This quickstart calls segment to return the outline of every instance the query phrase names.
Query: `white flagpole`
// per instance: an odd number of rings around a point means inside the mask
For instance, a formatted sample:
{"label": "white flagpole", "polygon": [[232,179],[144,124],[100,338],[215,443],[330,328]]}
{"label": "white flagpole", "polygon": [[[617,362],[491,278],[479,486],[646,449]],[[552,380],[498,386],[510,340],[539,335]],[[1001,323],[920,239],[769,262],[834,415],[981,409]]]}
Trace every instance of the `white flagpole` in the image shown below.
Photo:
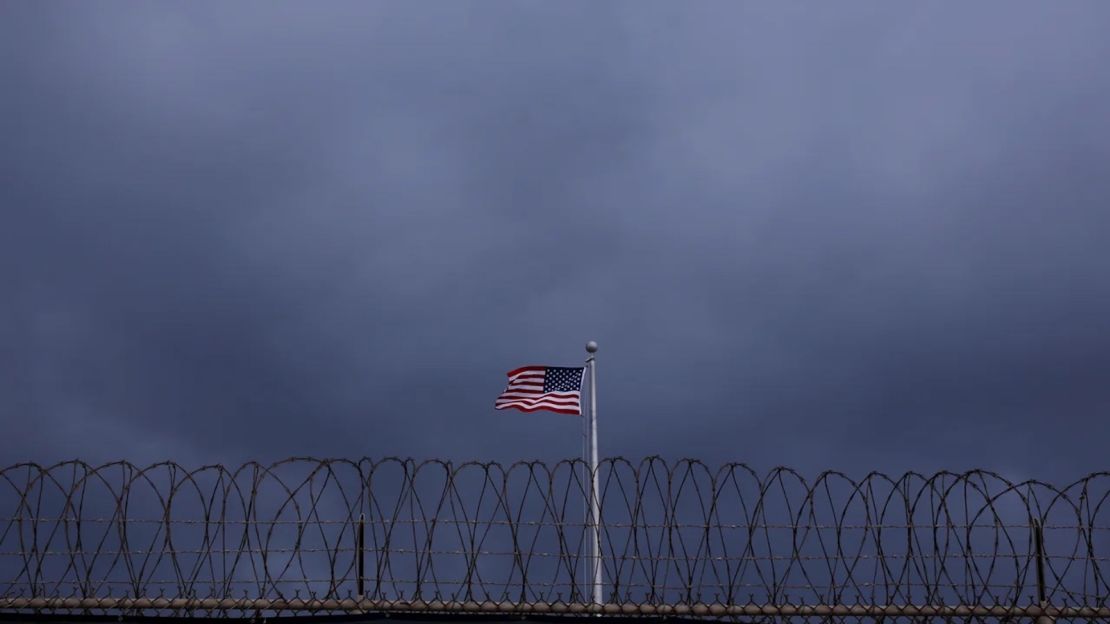
{"label": "white flagpole", "polygon": [[585,347],[589,355],[586,361],[588,365],[590,375],[589,386],[590,390],[589,405],[590,420],[589,425],[590,437],[590,447],[589,468],[591,475],[590,498],[590,518],[589,527],[591,535],[591,564],[593,568],[592,581],[593,589],[592,593],[593,603],[599,605],[603,603],[601,551],[599,485],[598,462],[597,413],[596,371],[596,353],[599,345],[594,341],[589,341]]}

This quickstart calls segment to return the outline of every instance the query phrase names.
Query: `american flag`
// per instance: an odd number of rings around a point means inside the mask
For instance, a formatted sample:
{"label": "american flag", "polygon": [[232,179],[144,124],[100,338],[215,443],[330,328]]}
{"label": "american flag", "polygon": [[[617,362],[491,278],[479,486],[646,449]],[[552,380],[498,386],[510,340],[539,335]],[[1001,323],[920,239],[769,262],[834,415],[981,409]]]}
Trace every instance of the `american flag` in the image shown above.
{"label": "american flag", "polygon": [[564,414],[581,415],[580,396],[584,368],[525,366],[506,373],[509,379],[507,388],[495,401],[495,410],[514,408],[526,412],[545,410]]}

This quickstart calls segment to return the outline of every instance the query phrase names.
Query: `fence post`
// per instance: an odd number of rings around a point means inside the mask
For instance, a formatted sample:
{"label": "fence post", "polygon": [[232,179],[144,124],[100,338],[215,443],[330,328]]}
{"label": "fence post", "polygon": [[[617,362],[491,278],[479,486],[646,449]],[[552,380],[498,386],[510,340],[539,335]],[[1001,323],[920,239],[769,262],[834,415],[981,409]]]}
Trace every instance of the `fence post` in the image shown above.
{"label": "fence post", "polygon": [[[1035,564],[1037,588],[1037,598],[1039,606],[1043,608],[1048,606],[1045,576],[1045,551],[1043,525],[1039,519],[1032,519],[1033,540],[1035,551]],[[1055,619],[1047,615],[1042,615],[1035,619],[1035,624],[1054,624]]]}
{"label": "fence post", "polygon": [[365,514],[361,512],[358,525],[356,554],[357,558],[357,594],[359,601],[363,600],[365,596],[364,589],[364,580],[365,576],[364,563],[365,538],[364,534],[365,530]]}

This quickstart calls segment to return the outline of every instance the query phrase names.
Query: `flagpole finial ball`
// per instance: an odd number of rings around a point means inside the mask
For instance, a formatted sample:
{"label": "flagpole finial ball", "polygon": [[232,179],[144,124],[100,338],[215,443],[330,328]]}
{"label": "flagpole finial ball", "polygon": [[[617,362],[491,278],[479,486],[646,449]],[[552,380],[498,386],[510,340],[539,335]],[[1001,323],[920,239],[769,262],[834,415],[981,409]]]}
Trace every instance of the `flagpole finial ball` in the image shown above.
{"label": "flagpole finial ball", "polygon": [[588,353],[596,353],[598,350],[598,343],[592,340],[587,342],[585,348]]}

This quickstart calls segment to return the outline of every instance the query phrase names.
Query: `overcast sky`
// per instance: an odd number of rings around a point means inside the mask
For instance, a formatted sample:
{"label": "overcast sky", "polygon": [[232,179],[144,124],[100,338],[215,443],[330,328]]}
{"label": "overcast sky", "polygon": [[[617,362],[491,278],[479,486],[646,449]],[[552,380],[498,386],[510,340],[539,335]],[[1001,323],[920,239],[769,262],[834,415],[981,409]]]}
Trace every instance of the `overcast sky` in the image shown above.
{"label": "overcast sky", "polygon": [[1011,477],[1062,480],[1105,468],[1110,423],[1110,4],[1101,1],[934,3],[487,2],[222,3],[2,2],[0,13],[0,459],[48,462],[70,458],[229,462],[297,455],[555,459],[579,454],[580,418],[492,410],[508,370],[524,364],[577,365],[587,339],[599,341],[601,454],[682,457],[851,472],[991,468]]}

